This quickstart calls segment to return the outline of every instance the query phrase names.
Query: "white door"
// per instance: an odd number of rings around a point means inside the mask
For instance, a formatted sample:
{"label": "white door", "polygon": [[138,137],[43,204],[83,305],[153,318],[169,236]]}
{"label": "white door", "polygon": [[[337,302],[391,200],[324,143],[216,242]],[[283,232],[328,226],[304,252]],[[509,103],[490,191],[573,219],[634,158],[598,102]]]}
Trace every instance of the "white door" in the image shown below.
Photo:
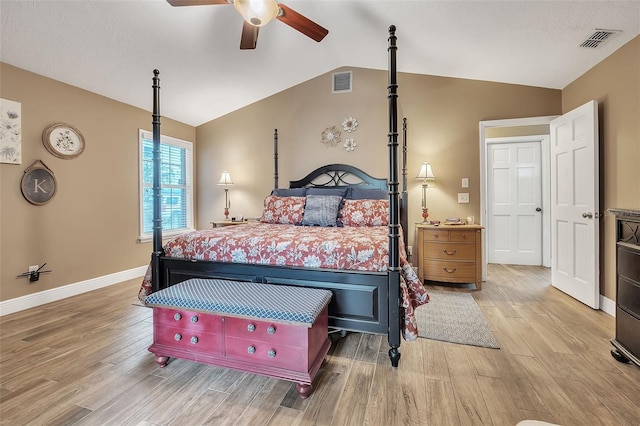
{"label": "white door", "polygon": [[489,263],[528,265],[542,265],[542,187],[541,164],[541,142],[519,142],[517,143],[492,143],[488,145],[488,171],[487,175],[489,235],[488,259]]}
{"label": "white door", "polygon": [[592,101],[551,121],[551,183],[552,259],[552,285],[594,309],[599,309],[599,181],[597,101]]}

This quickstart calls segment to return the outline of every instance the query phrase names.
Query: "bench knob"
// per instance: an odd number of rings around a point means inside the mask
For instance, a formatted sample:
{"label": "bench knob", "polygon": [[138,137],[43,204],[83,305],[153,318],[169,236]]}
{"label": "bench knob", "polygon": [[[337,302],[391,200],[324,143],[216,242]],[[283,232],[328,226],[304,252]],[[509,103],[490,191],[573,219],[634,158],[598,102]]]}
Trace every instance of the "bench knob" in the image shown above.
{"label": "bench knob", "polygon": [[256,328],[256,325],[253,323],[249,323],[247,327],[247,330],[250,332],[254,332]]}
{"label": "bench knob", "polygon": [[174,320],[179,321],[182,317],[183,316],[179,313],[175,313],[174,316]]}
{"label": "bench knob", "polygon": [[199,319],[198,316],[195,315],[191,317],[191,322],[193,323],[197,323]]}
{"label": "bench knob", "polygon": [[176,333],[174,336],[174,340],[179,341],[182,339],[182,335],[180,333]]}
{"label": "bench knob", "polygon": [[199,340],[198,341],[198,337],[194,336],[190,339],[190,342],[193,344],[197,344]]}
{"label": "bench knob", "polygon": [[251,345],[252,346],[249,346],[247,350],[249,354],[252,354],[256,352],[256,350],[255,346]]}
{"label": "bench knob", "polygon": [[276,330],[275,326],[271,325],[267,328],[268,335],[269,334],[275,334]]}
{"label": "bench knob", "polygon": [[270,349],[268,353],[268,355],[270,358],[274,358],[276,357],[276,353],[275,349]]}

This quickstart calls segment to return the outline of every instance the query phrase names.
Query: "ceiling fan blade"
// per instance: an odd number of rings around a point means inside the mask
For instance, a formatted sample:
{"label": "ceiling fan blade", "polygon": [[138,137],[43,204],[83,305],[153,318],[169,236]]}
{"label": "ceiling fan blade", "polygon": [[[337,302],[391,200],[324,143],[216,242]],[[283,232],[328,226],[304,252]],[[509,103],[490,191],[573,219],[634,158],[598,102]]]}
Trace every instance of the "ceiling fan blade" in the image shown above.
{"label": "ceiling fan blade", "polygon": [[190,6],[203,5],[224,4],[231,4],[233,3],[226,0],[166,0],[170,5],[175,7],[180,6]]}
{"label": "ceiling fan blade", "polygon": [[240,49],[245,50],[252,49],[256,49],[259,27],[254,26],[243,20],[243,25],[240,45]]}
{"label": "ceiling fan blade", "polygon": [[277,4],[282,12],[275,18],[277,19],[311,38],[319,43],[328,33],[328,30],[297,12],[283,4]]}

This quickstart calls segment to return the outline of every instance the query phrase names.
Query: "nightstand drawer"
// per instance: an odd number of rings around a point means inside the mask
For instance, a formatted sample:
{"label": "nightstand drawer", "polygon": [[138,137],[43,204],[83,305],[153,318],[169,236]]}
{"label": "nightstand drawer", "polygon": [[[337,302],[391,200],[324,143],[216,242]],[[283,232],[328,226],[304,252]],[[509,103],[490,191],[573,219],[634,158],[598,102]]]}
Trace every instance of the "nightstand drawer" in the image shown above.
{"label": "nightstand drawer", "polygon": [[476,252],[476,248],[475,244],[447,243],[437,243],[426,241],[424,244],[424,248],[423,257],[426,259],[459,260],[475,261]]}
{"label": "nightstand drawer", "polygon": [[433,230],[429,232],[424,234],[424,240],[427,241],[439,241],[448,242],[449,240],[449,231],[447,230]]}
{"label": "nightstand drawer", "polygon": [[476,281],[476,266],[475,262],[461,262],[436,260],[424,260],[424,271],[425,279],[439,281],[465,283]]}
{"label": "nightstand drawer", "polygon": [[476,242],[476,232],[468,230],[457,230],[455,231],[450,231],[450,241],[455,242]]}

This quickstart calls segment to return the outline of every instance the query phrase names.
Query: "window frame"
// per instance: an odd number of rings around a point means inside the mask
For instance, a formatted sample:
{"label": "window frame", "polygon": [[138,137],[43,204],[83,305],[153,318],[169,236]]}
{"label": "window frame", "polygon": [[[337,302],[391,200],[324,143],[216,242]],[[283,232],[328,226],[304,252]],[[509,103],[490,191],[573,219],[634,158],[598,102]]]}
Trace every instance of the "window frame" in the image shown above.
{"label": "window frame", "polygon": [[[185,161],[184,170],[186,182],[184,186],[186,195],[185,200],[186,227],[177,229],[163,229],[162,234],[164,238],[180,234],[194,230],[194,193],[193,154],[193,143],[191,142],[160,134],[160,144],[174,146],[185,150]],[[144,140],[153,141],[153,133],[143,129],[139,129],[139,159],[138,163],[139,169],[139,242],[150,242],[153,238],[153,231],[146,233],[144,231],[144,195],[146,188],[152,188],[153,183],[145,186],[144,177]]]}

